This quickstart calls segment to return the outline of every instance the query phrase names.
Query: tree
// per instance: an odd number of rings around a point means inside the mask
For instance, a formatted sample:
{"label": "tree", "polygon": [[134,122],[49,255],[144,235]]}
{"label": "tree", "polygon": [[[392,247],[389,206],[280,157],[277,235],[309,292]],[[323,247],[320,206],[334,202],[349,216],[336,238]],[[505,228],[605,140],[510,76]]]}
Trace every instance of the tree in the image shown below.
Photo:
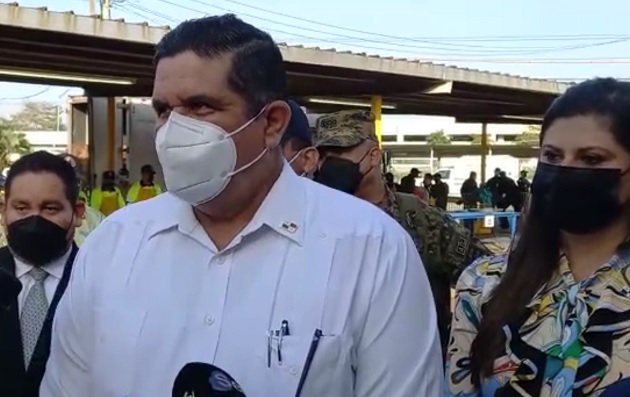
{"label": "tree", "polygon": [[540,127],[538,126],[531,125],[524,131],[520,134],[515,137],[515,142],[521,145],[534,146],[539,143],[540,133]]}
{"label": "tree", "polygon": [[0,171],[3,170],[11,165],[11,160],[14,155],[20,155],[27,154],[30,150],[30,145],[23,133],[17,132],[15,126],[9,121],[4,119],[0,119]]}
{"label": "tree", "polygon": [[450,137],[443,131],[445,130],[437,130],[437,131],[430,133],[427,138],[427,143],[433,146],[436,145],[441,145],[450,144],[451,142]]}
{"label": "tree", "polygon": [[12,115],[11,121],[17,130],[26,131],[42,131],[65,130],[65,125],[61,122],[59,108],[56,104],[47,102],[37,102],[29,101],[24,103],[22,109],[16,113]]}

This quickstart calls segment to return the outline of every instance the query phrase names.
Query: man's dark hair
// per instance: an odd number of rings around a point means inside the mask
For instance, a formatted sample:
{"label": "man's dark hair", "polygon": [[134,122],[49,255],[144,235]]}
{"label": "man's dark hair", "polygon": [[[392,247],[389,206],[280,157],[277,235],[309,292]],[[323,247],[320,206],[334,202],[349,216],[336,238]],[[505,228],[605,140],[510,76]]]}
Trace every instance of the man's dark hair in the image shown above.
{"label": "man's dark hair", "polygon": [[185,21],[164,36],[157,45],[154,60],[156,66],[163,58],[173,57],[187,51],[193,51],[198,57],[214,58],[230,54],[232,61],[232,66],[228,82],[230,88],[243,97],[247,103],[250,116],[254,115],[264,106],[271,101],[285,98],[287,93],[287,76],[281,52],[269,34],[241,20],[232,14],[206,17]]}
{"label": "man's dark hair", "polygon": [[13,180],[20,175],[27,173],[51,173],[59,177],[65,185],[66,198],[73,204],[77,202],[79,194],[78,180],[74,169],[71,164],[62,157],[43,151],[37,151],[26,155],[17,160],[10,168],[5,183],[5,195],[7,199],[9,198]]}

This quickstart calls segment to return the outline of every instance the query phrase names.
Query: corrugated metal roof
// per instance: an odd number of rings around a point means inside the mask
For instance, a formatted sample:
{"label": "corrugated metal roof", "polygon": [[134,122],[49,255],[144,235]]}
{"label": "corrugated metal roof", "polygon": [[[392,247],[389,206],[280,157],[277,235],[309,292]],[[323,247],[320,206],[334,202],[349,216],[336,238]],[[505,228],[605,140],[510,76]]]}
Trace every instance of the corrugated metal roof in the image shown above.
{"label": "corrugated metal roof", "polygon": [[[300,63],[366,70],[377,72],[423,77],[446,81],[450,81],[560,94],[566,90],[571,84],[557,81],[493,72],[434,63],[426,60],[390,57],[347,51],[342,51],[332,48],[309,47],[279,43],[280,48],[286,61]],[[168,26],[158,27],[143,23],[130,23],[122,19],[104,20],[97,16],[78,15],[71,11],[63,12],[51,11],[46,7],[33,8],[21,6],[17,3],[0,4],[0,25],[52,31],[152,44],[156,43],[170,30]]]}

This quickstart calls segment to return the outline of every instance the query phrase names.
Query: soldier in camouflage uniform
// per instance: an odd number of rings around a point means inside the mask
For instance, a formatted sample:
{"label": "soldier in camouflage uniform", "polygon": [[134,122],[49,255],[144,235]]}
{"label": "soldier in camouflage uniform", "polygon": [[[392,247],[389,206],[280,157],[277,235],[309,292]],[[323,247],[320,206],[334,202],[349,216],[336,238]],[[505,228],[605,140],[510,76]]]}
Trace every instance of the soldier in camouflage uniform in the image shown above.
{"label": "soldier in camouflage uniform", "polygon": [[381,155],[374,127],[374,115],[367,111],[350,110],[338,112],[322,116],[317,120],[314,144],[320,151],[321,163],[314,180],[373,203],[391,215],[412,237],[425,266],[435,299],[440,336],[444,352],[448,341],[448,328],[450,324],[451,308],[451,287],[456,281],[460,273],[473,261],[479,257],[490,254],[490,251],[444,211],[430,206],[413,195],[390,191],[381,175]]}

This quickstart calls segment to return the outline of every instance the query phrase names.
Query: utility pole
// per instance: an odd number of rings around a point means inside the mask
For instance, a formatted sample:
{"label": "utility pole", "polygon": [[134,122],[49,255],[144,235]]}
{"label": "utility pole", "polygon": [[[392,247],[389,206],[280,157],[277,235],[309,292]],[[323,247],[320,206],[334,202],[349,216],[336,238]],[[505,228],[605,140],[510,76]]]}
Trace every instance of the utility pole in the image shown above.
{"label": "utility pole", "polygon": [[92,16],[96,14],[96,11],[95,0],[89,0],[89,15]]}
{"label": "utility pole", "polygon": [[112,0],[101,0],[101,12],[100,14],[102,19],[111,19]]}

